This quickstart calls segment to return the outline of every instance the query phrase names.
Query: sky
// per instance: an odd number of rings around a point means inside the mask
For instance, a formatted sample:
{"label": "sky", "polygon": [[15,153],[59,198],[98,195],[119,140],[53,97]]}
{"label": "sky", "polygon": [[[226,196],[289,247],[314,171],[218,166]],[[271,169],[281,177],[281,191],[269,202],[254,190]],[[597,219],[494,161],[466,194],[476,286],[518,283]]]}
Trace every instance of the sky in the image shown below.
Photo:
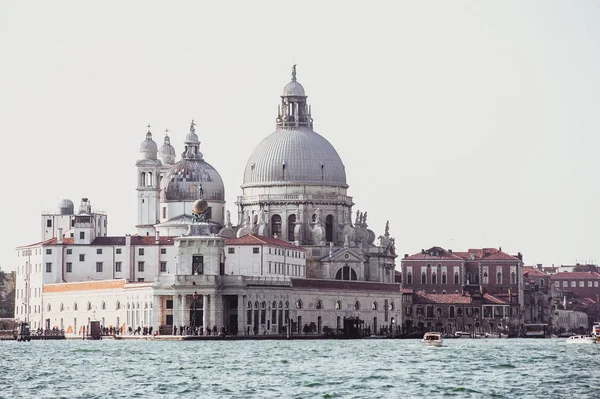
{"label": "sky", "polygon": [[225,183],[227,207],[234,216],[246,161],[259,141],[274,131],[279,97],[295,63],[311,105],[315,130],[332,143],[344,163],[355,210],[367,211],[369,228],[382,235],[387,219],[400,256],[437,245],[462,252],[468,248],[499,247],[510,254],[523,253],[525,264],[572,264],[599,260],[600,187],[598,183],[600,80],[600,1],[513,1],[491,2],[469,1],[292,1],[186,1],[20,2],[0,0],[0,134],[2,138],[0,169],[4,174],[0,199],[0,269],[13,270],[15,247],[40,241],[41,211],[56,210],[61,198],[71,198],[77,207],[82,197],[89,197],[93,208],[108,212],[109,236],[136,232],[136,163],[148,123],[159,146],[167,128],[178,155],[193,118],[205,159],[219,171]]}

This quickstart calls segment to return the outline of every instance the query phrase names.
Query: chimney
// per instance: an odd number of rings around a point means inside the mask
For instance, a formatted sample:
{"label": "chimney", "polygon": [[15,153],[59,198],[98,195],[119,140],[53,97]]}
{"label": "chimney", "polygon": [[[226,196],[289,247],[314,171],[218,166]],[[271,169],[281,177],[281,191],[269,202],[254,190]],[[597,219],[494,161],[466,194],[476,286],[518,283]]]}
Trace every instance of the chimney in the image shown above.
{"label": "chimney", "polygon": [[408,258],[409,255],[408,254],[404,254],[404,258]]}
{"label": "chimney", "polygon": [[421,254],[425,254],[425,250],[423,248],[421,251]]}
{"label": "chimney", "polygon": [[158,230],[157,230],[155,234],[155,244],[158,245],[160,244],[160,234]]}
{"label": "chimney", "polygon": [[523,257],[521,253],[519,251],[518,254],[518,259],[522,261],[523,259]]}
{"label": "chimney", "polygon": [[448,252],[452,254],[453,253],[452,249],[448,249]]}
{"label": "chimney", "polygon": [[63,244],[63,228],[58,228],[57,240],[57,244]]}

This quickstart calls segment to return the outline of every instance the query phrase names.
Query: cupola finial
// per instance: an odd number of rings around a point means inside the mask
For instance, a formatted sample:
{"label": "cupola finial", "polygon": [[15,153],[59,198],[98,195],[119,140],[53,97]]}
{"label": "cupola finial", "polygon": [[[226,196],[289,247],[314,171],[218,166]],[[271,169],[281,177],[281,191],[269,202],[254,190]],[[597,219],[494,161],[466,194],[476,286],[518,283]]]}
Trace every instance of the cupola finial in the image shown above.
{"label": "cupola finial", "polygon": [[292,76],[292,80],[295,81],[296,81],[296,68],[297,64],[295,64],[293,65]]}
{"label": "cupola finial", "polygon": [[195,125],[196,125],[193,119],[192,120],[190,126],[190,131],[191,133],[195,133]]}

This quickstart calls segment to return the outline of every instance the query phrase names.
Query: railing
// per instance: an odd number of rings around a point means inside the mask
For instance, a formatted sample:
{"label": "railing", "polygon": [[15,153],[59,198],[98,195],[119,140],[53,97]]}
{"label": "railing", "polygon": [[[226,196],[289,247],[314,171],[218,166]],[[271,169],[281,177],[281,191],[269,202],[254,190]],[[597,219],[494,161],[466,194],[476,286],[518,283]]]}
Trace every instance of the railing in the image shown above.
{"label": "railing", "polygon": [[286,277],[277,277],[255,276],[249,276],[244,278],[245,283],[248,285],[271,286],[291,286],[291,280]]}
{"label": "railing", "polygon": [[312,201],[316,200],[321,201],[338,201],[347,203],[352,202],[352,197],[343,195],[327,195],[311,194],[307,195],[301,194],[264,194],[266,195],[242,196],[237,196],[237,202],[243,203],[277,201],[284,201],[288,200],[293,201]]}

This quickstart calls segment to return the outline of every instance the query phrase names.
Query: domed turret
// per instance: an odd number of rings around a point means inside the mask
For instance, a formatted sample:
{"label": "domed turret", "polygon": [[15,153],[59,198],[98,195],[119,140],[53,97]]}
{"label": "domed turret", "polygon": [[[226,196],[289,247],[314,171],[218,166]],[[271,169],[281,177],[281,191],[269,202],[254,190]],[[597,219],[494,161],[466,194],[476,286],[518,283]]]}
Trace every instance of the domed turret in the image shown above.
{"label": "domed turret", "polygon": [[224,185],[221,177],[214,167],[208,163],[203,159],[203,155],[199,150],[199,142],[198,137],[195,132],[195,124],[192,120],[189,133],[186,137],[185,146],[185,150],[182,156],[182,160],[174,164],[165,174],[161,182],[161,201],[193,201],[197,199],[198,189],[201,187],[203,194],[203,199],[210,201],[224,201]]}
{"label": "domed turret", "polygon": [[157,155],[158,151],[157,144],[153,141],[151,132],[149,131],[150,126],[148,126],[148,131],[146,135],[146,139],[142,142],[140,148],[140,152],[142,156],[142,159],[150,159],[154,160],[157,159]]}
{"label": "domed turret", "polygon": [[162,162],[166,165],[171,165],[175,163],[176,153],[174,147],[170,144],[170,140],[169,135],[165,134],[164,142],[159,151],[159,156]]}
{"label": "domed turret", "polygon": [[72,201],[68,199],[62,199],[58,205],[59,211],[61,215],[70,215],[74,214],[74,205]]}

